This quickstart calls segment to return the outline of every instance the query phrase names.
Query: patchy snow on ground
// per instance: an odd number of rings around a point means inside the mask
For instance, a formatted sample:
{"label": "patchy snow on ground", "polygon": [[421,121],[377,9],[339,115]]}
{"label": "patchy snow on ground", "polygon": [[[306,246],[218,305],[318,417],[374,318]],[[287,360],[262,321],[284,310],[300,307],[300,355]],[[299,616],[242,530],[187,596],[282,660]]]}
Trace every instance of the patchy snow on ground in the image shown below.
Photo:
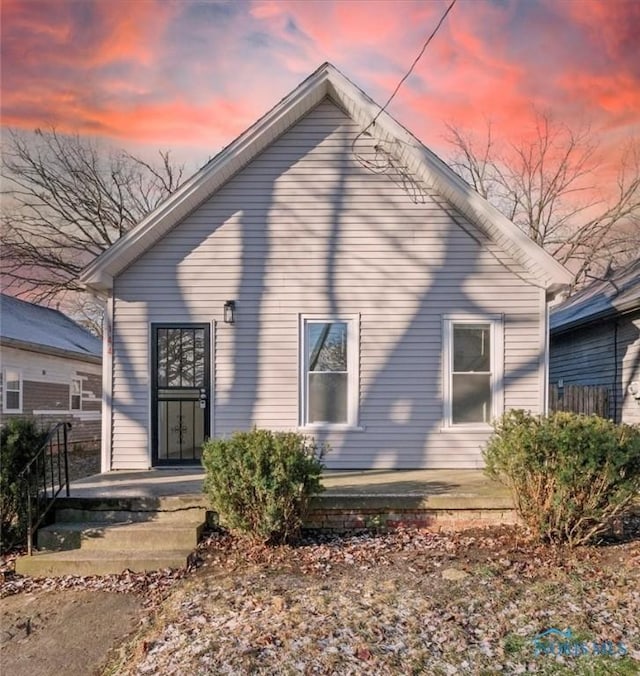
{"label": "patchy snow on ground", "polygon": [[[640,541],[637,520],[626,525],[627,541],[573,549],[536,544],[523,529],[508,527],[437,533],[407,530],[384,535],[365,534],[342,538],[317,535],[294,547],[269,548],[214,531],[201,543],[189,569],[87,578],[32,579],[13,576],[10,561],[5,561],[2,595],[30,594],[79,589],[134,594],[142,598],[143,613],[139,629],[115,651],[107,673],[128,674],[467,674],[498,673],[635,674],[640,672]],[[549,629],[557,632],[540,639]]]}

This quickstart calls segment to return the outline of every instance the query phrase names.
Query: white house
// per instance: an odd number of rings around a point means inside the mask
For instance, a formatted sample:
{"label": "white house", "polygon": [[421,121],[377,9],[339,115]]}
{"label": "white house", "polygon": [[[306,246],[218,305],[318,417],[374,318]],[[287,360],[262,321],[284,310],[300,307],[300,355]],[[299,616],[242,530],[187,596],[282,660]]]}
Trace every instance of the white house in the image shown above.
{"label": "white house", "polygon": [[0,386],[2,391],[0,399],[0,425],[15,417],[35,417],[43,427],[62,421],[72,422],[71,442],[88,447],[99,447],[101,432],[101,340],[57,310],[41,306],[0,293]]}
{"label": "white house", "polygon": [[512,406],[543,412],[547,393],[547,303],[571,281],[568,272],[490,205],[386,112],[370,124],[380,108],[333,66],[326,63],[220,153],[134,229],[88,266],[80,278],[89,288],[110,298],[104,348],[103,471],[199,462],[202,439],[256,426],[309,433],[332,446],[324,461],[329,468],[470,468],[482,465],[481,448],[490,433],[490,420]]}

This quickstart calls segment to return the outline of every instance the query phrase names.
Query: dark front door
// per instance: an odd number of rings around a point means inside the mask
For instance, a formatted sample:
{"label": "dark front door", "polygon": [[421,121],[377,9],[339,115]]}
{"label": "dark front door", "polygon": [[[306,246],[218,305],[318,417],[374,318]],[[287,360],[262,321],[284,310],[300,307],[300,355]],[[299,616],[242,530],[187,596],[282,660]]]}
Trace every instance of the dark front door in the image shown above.
{"label": "dark front door", "polygon": [[174,465],[200,463],[202,444],[209,434],[210,408],[210,395],[209,326],[205,324],[153,324],[152,329],[152,399],[153,465]]}

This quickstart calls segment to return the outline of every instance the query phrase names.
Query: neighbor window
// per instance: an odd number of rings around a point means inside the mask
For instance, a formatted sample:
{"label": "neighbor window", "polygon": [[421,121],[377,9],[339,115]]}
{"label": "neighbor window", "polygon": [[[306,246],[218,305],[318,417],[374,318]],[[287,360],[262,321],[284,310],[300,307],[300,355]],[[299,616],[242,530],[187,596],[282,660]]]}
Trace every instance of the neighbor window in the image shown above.
{"label": "neighbor window", "polygon": [[71,383],[70,396],[70,406],[71,410],[82,410],[82,379],[73,379]]}
{"label": "neighbor window", "polygon": [[22,413],[22,384],[21,371],[13,368],[5,368],[3,374],[3,409],[5,413]]}
{"label": "neighbor window", "polygon": [[445,426],[468,425],[486,426],[495,417],[501,413],[501,381],[500,362],[502,351],[502,324],[500,319],[494,318],[488,320],[462,319],[448,318],[445,322],[445,371],[444,375],[445,411]]}
{"label": "neighbor window", "polygon": [[301,380],[302,390],[301,394],[302,410],[301,421],[302,425],[321,426],[328,425],[357,426],[358,384],[358,323],[355,317],[319,318],[306,316],[301,319],[302,349]]}

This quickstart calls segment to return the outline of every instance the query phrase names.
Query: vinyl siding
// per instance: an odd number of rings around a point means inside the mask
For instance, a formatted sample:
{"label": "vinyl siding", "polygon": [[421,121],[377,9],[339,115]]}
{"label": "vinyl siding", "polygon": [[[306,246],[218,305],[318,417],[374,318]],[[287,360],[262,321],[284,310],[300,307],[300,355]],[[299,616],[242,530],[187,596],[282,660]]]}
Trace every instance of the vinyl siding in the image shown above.
{"label": "vinyl siding", "polygon": [[[504,313],[505,405],[540,410],[542,370],[540,317],[544,294],[488,240],[438,196],[404,179],[401,172],[372,173],[355,161],[351,147],[358,130],[344,113],[326,100],[253,161],[115,280],[113,350],[113,469],[141,468],[149,465],[150,384],[149,339],[151,322],[212,322],[213,406],[212,430],[219,436],[256,425],[280,429],[298,429],[299,315],[315,313],[360,315],[360,430],[316,434],[332,446],[325,463],[332,468],[479,467],[486,432],[442,431],[442,317],[453,312],[477,315]],[[224,300],[237,300],[237,324],[230,326],[221,322]],[[370,141],[360,137],[356,150],[372,161],[376,157]]]}
{"label": "vinyl siding", "polygon": [[640,384],[640,312],[636,312],[633,317],[628,318],[620,323],[618,335],[620,343],[619,353],[622,357],[621,382],[620,393],[622,397],[621,418],[624,422],[631,424],[640,424],[640,401],[632,396],[628,389],[630,382],[636,382]]}
{"label": "vinyl siding", "polygon": [[[0,364],[0,382],[2,377],[2,368],[11,367],[20,369],[22,376],[23,406],[21,414],[7,413],[2,412],[2,398],[0,386],[0,425],[10,417],[35,417],[44,429],[54,423],[65,421],[71,422],[72,426],[70,442],[100,446],[101,394],[101,365],[87,362],[81,360],[11,347],[3,346]],[[70,385],[73,378],[80,378],[83,382],[83,399],[81,411],[70,411]]]}
{"label": "vinyl siding", "polygon": [[607,386],[611,391],[610,415],[618,421],[623,421],[631,424],[640,422],[640,405],[628,391],[629,384],[634,381],[640,381],[640,311],[618,318],[617,323],[613,320],[601,322],[595,325],[580,327],[572,331],[552,336],[550,350],[550,383],[556,385],[561,377],[566,385],[582,385]]}
{"label": "vinyl siding", "polygon": [[100,372],[94,373],[83,371],[78,371],[77,376],[82,379],[82,411],[94,411],[101,412],[102,396],[102,377]]}
{"label": "vinyl siding", "polygon": [[68,411],[70,407],[70,385],[39,382],[35,382],[23,379],[23,411],[31,413],[35,410],[57,410]]}

